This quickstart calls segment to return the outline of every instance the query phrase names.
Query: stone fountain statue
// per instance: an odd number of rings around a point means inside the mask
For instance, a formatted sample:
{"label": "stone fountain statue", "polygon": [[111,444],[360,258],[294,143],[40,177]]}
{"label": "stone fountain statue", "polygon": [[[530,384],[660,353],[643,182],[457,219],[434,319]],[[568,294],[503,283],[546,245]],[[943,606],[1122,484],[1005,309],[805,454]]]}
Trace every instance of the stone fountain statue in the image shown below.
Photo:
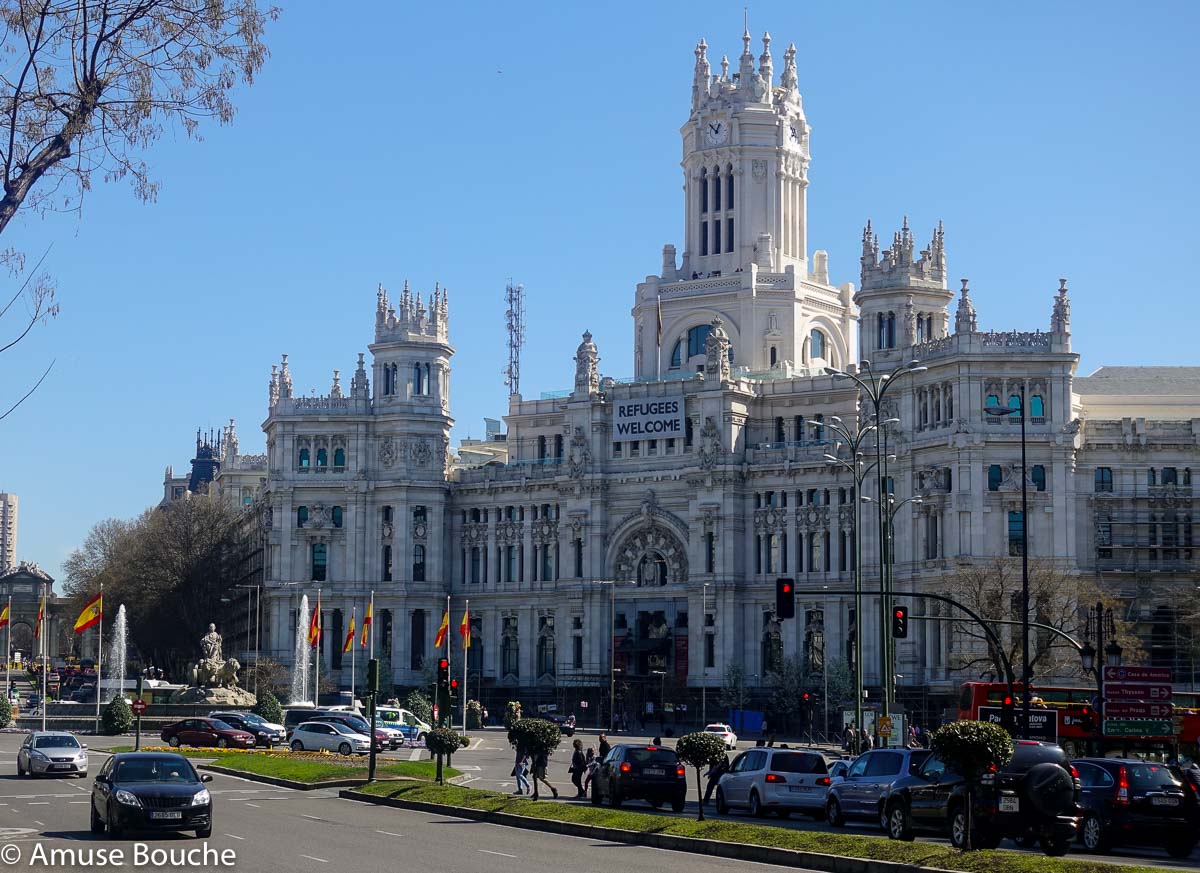
{"label": "stone fountain statue", "polygon": [[185,703],[210,703],[233,706],[249,706],[257,702],[254,695],[238,686],[237,672],[242,665],[234,658],[225,659],[222,652],[222,636],[217,632],[215,624],[209,623],[208,632],[200,639],[201,659],[191,668],[191,686],[172,695],[172,702]]}

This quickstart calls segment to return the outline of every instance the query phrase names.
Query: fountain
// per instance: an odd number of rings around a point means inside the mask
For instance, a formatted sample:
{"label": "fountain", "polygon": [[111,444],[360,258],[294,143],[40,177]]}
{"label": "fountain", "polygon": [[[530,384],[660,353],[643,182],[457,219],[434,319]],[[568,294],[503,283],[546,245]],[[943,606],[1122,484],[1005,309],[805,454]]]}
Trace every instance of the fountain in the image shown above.
{"label": "fountain", "polygon": [[[111,692],[110,699],[120,693],[123,688],[127,667],[127,649],[128,631],[125,606],[121,604],[118,609],[111,631],[112,635],[107,652],[105,656],[106,660],[100,665],[100,670],[107,673]],[[96,680],[100,683],[100,675]]]}
{"label": "fountain", "polygon": [[309,697],[309,689],[310,647],[308,641],[309,626],[311,615],[307,595],[302,595],[297,616],[296,633],[290,698],[289,703],[293,705],[311,704]]}
{"label": "fountain", "polygon": [[209,623],[208,631],[200,640],[202,659],[191,668],[191,685],[172,694],[170,703],[201,703],[231,706],[250,706],[256,703],[256,695],[238,686],[237,671],[242,667],[236,658],[224,659],[222,652],[222,636],[217,632],[215,624]]}

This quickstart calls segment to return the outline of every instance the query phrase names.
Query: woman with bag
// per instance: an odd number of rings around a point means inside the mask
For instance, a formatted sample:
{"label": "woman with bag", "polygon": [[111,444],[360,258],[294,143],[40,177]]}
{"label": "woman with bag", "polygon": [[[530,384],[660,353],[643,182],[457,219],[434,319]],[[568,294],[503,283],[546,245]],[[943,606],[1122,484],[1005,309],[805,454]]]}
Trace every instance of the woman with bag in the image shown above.
{"label": "woman with bag", "polygon": [[583,777],[586,767],[586,759],[583,751],[582,742],[579,738],[573,741],[573,751],[569,771],[572,783],[577,789],[577,798],[581,798],[585,797],[585,793],[582,782]]}

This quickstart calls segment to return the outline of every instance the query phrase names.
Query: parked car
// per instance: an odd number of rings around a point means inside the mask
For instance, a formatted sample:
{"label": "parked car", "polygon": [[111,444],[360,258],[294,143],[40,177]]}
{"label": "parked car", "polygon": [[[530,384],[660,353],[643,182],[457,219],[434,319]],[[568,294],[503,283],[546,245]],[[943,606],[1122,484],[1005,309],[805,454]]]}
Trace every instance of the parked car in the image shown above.
{"label": "parked car", "polygon": [[674,750],[654,745],[618,744],[613,747],[601,763],[599,772],[591,780],[591,803],[599,806],[606,798],[612,807],[619,808],[625,800],[643,799],[656,809],[669,802],[677,813],[684,808],[687,788],[685,767],[679,763]]}
{"label": "parked car", "polygon": [[[362,717],[349,712],[335,712],[326,714],[314,715],[310,721],[338,724],[351,729],[353,732],[367,736],[372,734],[369,722]],[[374,735],[376,751],[383,751],[389,748],[396,748],[400,743],[400,737],[377,725]]]}
{"label": "parked car", "polygon": [[76,737],[69,732],[55,731],[34,731],[25,738],[17,753],[16,768],[18,776],[62,775],[75,775],[86,777],[88,769],[88,759],[87,746],[79,743]]}
{"label": "parked car", "polygon": [[708,724],[705,728],[705,732],[715,734],[721,736],[725,743],[727,751],[736,749],[738,738],[729,725],[721,723]]}
{"label": "parked car", "polygon": [[389,729],[398,730],[406,742],[417,745],[423,745],[427,735],[432,729],[431,725],[419,718],[411,712],[402,708],[384,705],[376,707],[376,716],[377,726],[381,723]]}
{"label": "parked car", "polygon": [[185,745],[198,747],[237,748],[255,747],[255,736],[251,733],[235,728],[229,724],[214,718],[197,717],[185,719],[163,727],[160,736],[169,746],[176,747]]}
{"label": "parked car", "polygon": [[572,737],[576,729],[576,720],[574,715],[565,716],[552,714],[546,716],[546,719],[555,724],[559,727],[562,734],[567,737]]}
{"label": "parked car", "polygon": [[722,814],[733,808],[744,808],[758,818],[772,811],[784,819],[794,811],[806,813],[817,820],[824,820],[827,795],[831,781],[824,756],[816,752],[764,747],[749,750],[737,756],[726,774],[722,776],[716,791],[716,809]]}
{"label": "parked car", "polygon": [[829,774],[832,785],[843,780],[849,768],[853,764],[853,759],[839,759],[829,765]]}
{"label": "parked car", "polygon": [[302,723],[291,732],[290,748],[294,751],[309,751],[326,750],[346,756],[353,754],[367,754],[370,750],[370,740],[368,736],[357,732],[343,725],[335,723],[311,721]]}
{"label": "parked car", "polygon": [[827,821],[835,827],[842,827],[847,820],[863,820],[883,823],[884,806],[894,782],[916,771],[930,754],[929,750],[889,749],[876,749],[867,752],[855,759],[840,782],[831,785],[826,804]]}
{"label": "parked car", "polygon": [[194,831],[198,838],[210,838],[212,830],[212,797],[205,784],[213,778],[209,775],[199,775],[188,760],[178,753],[116,753],[105,762],[95,780],[90,798],[90,821],[92,834],[101,834],[107,829],[110,838],[120,838],[125,831],[147,830]]}
{"label": "parked car", "polygon": [[1020,739],[1014,743],[1014,757],[1001,771],[986,773],[971,792],[971,812],[968,818],[966,781],[936,756],[929,756],[914,774],[896,782],[884,804],[883,823],[891,839],[912,840],[914,830],[930,830],[947,833],[955,848],[965,848],[970,821],[970,840],[975,848],[994,848],[1006,837],[1028,844],[1039,840],[1045,854],[1054,856],[1065,854],[1076,837],[1080,816],[1079,806],[1080,782],[1063,750],[1057,744]]}
{"label": "parked car", "polygon": [[267,722],[255,713],[238,711],[220,711],[210,713],[209,717],[223,722],[236,729],[250,733],[255,737],[255,746],[263,746],[270,748],[277,744],[285,742],[285,731],[282,725]]}
{"label": "parked car", "polygon": [[314,715],[326,713],[327,710],[310,707],[293,708],[285,709],[283,722],[286,738],[289,740],[294,729],[300,724],[309,720]]}
{"label": "parked car", "polygon": [[1078,772],[1081,789],[1080,802],[1084,815],[1078,838],[1088,852],[1105,853],[1115,845],[1133,845],[1163,847],[1174,858],[1189,858],[1200,837],[1197,827],[1200,823],[1195,792],[1164,765],[1135,759],[1084,758],[1072,762]]}

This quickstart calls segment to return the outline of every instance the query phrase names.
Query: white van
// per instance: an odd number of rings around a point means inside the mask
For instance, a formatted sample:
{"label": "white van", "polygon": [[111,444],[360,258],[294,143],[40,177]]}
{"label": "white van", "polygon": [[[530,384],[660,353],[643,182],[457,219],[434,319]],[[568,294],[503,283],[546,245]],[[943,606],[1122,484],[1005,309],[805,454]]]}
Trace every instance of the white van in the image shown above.
{"label": "white van", "polygon": [[432,729],[430,725],[423,721],[407,710],[394,706],[380,705],[376,707],[377,723],[389,728],[401,731],[407,743],[414,745],[424,744],[427,735]]}

